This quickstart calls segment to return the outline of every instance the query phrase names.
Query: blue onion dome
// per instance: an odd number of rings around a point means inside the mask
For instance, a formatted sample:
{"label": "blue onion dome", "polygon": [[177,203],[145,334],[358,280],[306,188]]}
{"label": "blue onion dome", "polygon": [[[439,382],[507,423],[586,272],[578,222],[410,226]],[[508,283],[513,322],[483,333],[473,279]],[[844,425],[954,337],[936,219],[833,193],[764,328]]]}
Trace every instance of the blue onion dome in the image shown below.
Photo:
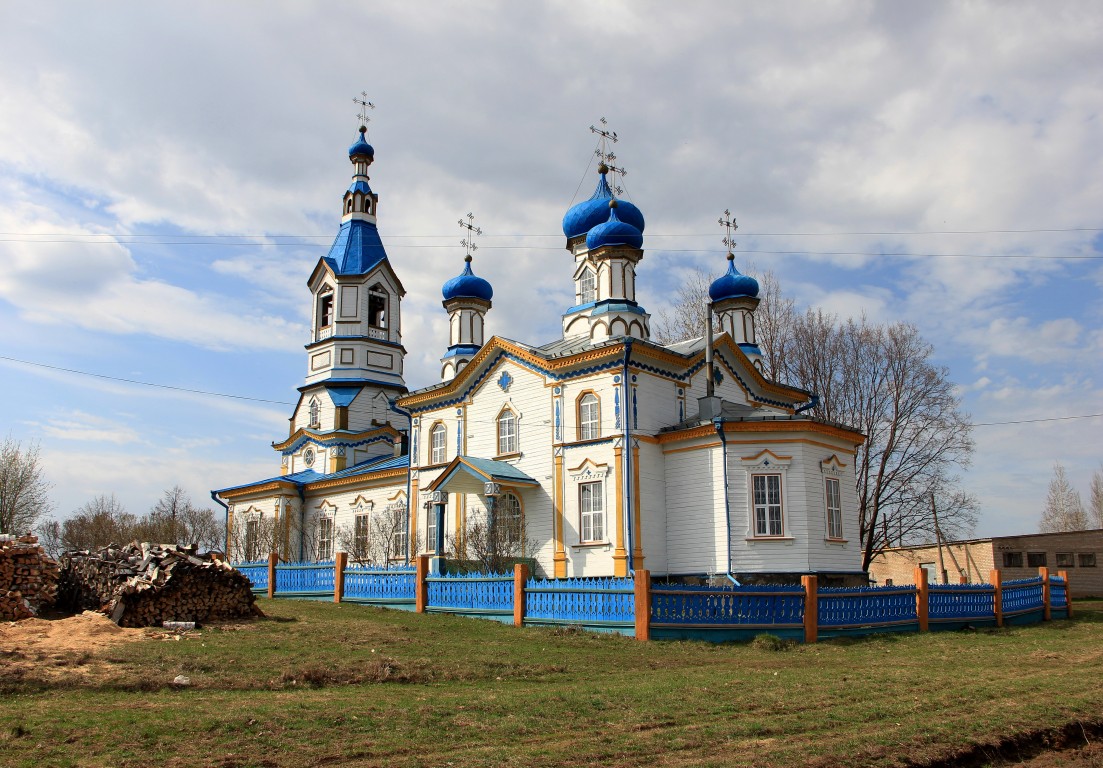
{"label": "blue onion dome", "polygon": [[[585,234],[594,227],[605,222],[608,217],[607,206],[613,198],[612,190],[607,180],[608,167],[603,164],[599,166],[599,183],[594,193],[590,198],[571,207],[562,219],[562,227],[565,237],[570,238]],[[630,202],[619,201],[619,215],[622,221],[630,224],[642,233],[645,227],[644,217],[637,207]]]}
{"label": "blue onion dome", "polygon": [[639,228],[628,222],[621,219],[619,215],[620,207],[619,201],[612,199],[608,205],[608,216],[606,221],[590,229],[586,238],[587,249],[593,250],[603,246],[630,246],[636,248],[641,248],[643,243],[643,236]]}
{"label": "blue onion dome", "polygon": [[374,149],[366,140],[365,135],[367,130],[366,126],[361,126],[360,131],[360,135],[356,142],[349,147],[349,155],[350,159],[356,156],[363,156],[374,157]]}
{"label": "blue onion dome", "polygon": [[467,256],[464,270],[460,275],[449,280],[442,287],[443,300],[448,301],[459,298],[475,298],[490,302],[494,293],[492,287],[488,281],[475,275],[471,268],[471,257]]}
{"label": "blue onion dome", "polygon": [[709,290],[709,295],[712,301],[720,301],[725,299],[741,297],[758,297],[759,283],[753,278],[739,273],[734,266],[734,255],[729,253],[727,258],[729,263],[727,272],[711,284]]}

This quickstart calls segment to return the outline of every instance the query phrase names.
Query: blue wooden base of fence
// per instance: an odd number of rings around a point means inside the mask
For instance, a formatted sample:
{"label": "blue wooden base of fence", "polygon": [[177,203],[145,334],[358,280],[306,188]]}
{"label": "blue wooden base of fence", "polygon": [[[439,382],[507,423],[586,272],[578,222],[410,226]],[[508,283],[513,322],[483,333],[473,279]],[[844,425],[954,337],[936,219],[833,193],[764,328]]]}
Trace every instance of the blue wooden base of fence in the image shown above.
{"label": "blue wooden base of fence", "polygon": [[663,627],[651,624],[651,639],[656,640],[698,640],[716,643],[733,642],[748,642],[760,635],[767,634],[786,640],[804,641],[804,628],[784,628],[780,627],[766,628],[708,627],[695,628],[682,626]]}
{"label": "blue wooden base of fence", "polygon": [[635,634],[635,622],[603,621],[586,620],[574,621],[566,621],[562,619],[530,618],[524,617],[523,626],[558,627],[570,626],[580,628],[588,631],[620,634],[630,636]]}
{"label": "blue wooden base of fence", "polygon": [[416,606],[414,599],[398,598],[384,599],[376,598],[343,597],[341,601],[347,603],[400,610],[415,611]]}
{"label": "blue wooden base of fence", "polygon": [[514,616],[512,609],[507,611],[503,610],[436,607],[434,606],[427,606],[426,613],[446,614],[499,621],[506,624],[513,624]]}

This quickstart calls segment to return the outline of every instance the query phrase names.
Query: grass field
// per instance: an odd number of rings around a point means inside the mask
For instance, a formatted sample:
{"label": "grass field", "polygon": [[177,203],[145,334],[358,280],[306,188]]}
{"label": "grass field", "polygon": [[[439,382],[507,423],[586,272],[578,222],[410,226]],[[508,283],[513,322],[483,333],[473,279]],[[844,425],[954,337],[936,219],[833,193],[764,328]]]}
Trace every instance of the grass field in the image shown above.
{"label": "grass field", "polygon": [[[566,630],[509,627],[486,621],[324,603],[261,600],[267,619],[206,629],[178,640],[147,629],[141,639],[96,651],[44,655],[18,667],[16,650],[0,656],[0,764],[7,766],[306,766],[310,765],[407,766],[834,766],[914,765],[949,756],[975,743],[992,743],[1023,732],[1103,719],[1103,603],[1080,603],[1073,621],[1007,629],[909,635],[885,635],[804,646],[765,642],[720,646],[691,642],[641,643],[628,638]],[[176,690],[171,682],[180,673],[190,678],[191,686]]]}

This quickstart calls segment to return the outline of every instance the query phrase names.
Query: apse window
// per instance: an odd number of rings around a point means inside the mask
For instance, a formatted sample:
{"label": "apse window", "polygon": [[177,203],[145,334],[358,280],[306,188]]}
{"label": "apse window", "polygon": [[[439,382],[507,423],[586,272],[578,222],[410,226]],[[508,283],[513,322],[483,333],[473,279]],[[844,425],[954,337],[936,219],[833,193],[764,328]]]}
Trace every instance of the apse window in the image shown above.
{"label": "apse window", "polygon": [[759,537],[782,536],[784,532],[783,524],[782,503],[781,474],[762,474],[753,476],[753,493],[755,536]]}
{"label": "apse window", "polygon": [[604,522],[602,488],[602,482],[582,483],[579,487],[580,499],[580,534],[582,542],[596,542],[604,540]]}
{"label": "apse window", "polygon": [[585,440],[596,439],[600,437],[600,402],[596,395],[588,393],[579,400],[579,440]]}

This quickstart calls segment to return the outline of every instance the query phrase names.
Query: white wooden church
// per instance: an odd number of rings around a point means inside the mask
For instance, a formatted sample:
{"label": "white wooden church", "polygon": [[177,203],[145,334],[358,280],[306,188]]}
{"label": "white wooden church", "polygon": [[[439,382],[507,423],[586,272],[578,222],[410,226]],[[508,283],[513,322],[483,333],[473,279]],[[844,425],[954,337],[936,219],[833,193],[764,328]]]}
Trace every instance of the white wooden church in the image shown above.
{"label": "white wooden church", "polygon": [[643,261],[644,216],[634,204],[616,199],[603,162],[593,196],[569,209],[562,220],[566,251],[560,279],[574,281],[575,304],[562,314],[562,336],[536,345],[485,333],[494,326],[491,285],[472,271],[470,250],[463,272],[443,285],[443,308],[450,318],[450,339],[442,339],[441,381],[409,390],[403,374],[401,265],[389,261],[378,226],[378,197],[368,184],[374,153],[363,129],[348,151],[354,174],[342,202],[340,230],[328,254],[320,259],[307,281],[313,309],[305,379],[285,438],[272,444],[281,457],[280,475],[212,492],[227,508],[227,547],[233,559],[255,559],[273,545],[287,562],[327,560],[339,549],[355,549],[378,565],[406,562],[421,552],[464,559],[472,536],[490,517],[546,577],[621,576],[643,567],[656,576],[734,578],[743,581],[789,579],[805,574],[854,579],[862,574],[853,460],[861,433],[806,416],[812,394],[765,379],[754,333],[759,284],[736,270],[730,253],[727,273],[710,285],[711,307],[722,327],[707,356],[705,337],[662,346],[649,338],[649,315],[637,301],[635,279]]}

